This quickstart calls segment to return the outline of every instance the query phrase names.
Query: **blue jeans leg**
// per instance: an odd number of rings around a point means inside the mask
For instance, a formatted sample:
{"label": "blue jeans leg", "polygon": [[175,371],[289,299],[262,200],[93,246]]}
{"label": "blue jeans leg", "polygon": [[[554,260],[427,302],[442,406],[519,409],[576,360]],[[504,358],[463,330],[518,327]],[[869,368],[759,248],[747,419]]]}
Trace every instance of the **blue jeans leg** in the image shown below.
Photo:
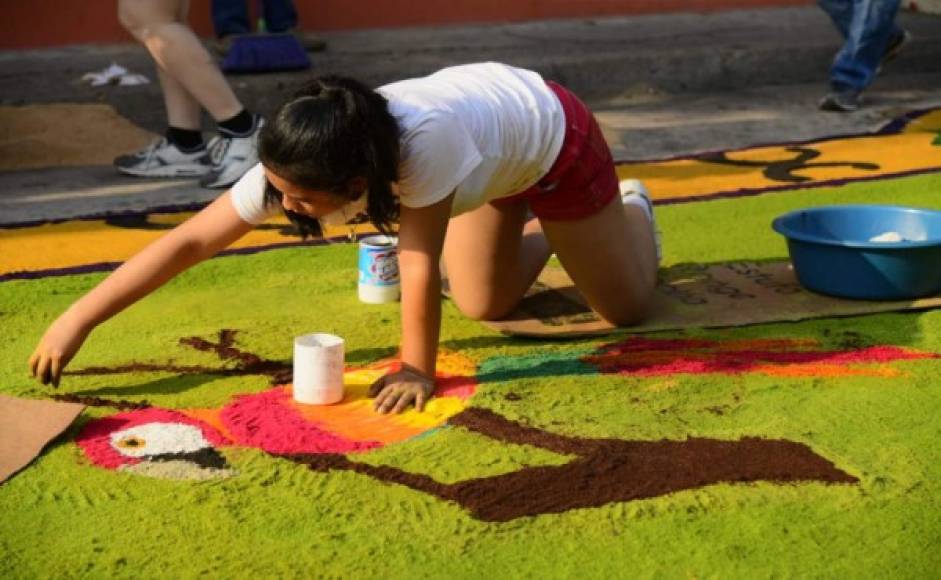
{"label": "blue jeans leg", "polygon": [[264,0],[263,5],[263,12],[268,32],[278,33],[296,29],[298,20],[296,10],[292,0]]}
{"label": "blue jeans leg", "polygon": [[882,57],[891,38],[900,33],[900,28],[894,23],[899,8],[900,0],[817,0],[820,7],[829,14],[835,25],[845,39],[844,45],[836,56],[830,71],[831,85],[835,91],[850,90],[862,91],[872,83],[876,74]]}
{"label": "blue jeans leg", "polygon": [[235,34],[245,34],[251,31],[251,25],[249,21],[248,6],[246,0],[212,0],[211,5],[211,13],[214,29],[216,36],[220,38]]}

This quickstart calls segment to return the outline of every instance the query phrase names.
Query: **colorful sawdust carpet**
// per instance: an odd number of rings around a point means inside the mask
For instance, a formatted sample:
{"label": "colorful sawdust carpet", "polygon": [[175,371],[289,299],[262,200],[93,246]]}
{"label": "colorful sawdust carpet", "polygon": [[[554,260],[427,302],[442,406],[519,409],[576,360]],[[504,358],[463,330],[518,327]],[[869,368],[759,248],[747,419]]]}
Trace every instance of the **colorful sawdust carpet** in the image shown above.
{"label": "colorful sawdust carpet", "polygon": [[[939,450],[941,313],[936,310],[710,330],[700,329],[553,342],[508,338],[460,316],[451,303],[444,304],[439,395],[425,414],[372,415],[364,387],[394,361],[399,329],[397,305],[359,305],[355,290],[355,249],[352,244],[302,245],[276,222],[252,234],[233,252],[195,267],[92,333],[55,396],[90,405],[83,417],[35,463],[0,487],[0,573],[5,577],[88,575],[194,576],[239,574],[345,576],[623,575],[736,576],[741,575],[927,577],[937,571],[936,547],[941,541],[941,457]],[[772,217],[799,207],[837,203],[890,203],[939,208],[941,112],[912,116],[879,134],[620,166],[622,174],[644,178],[658,199],[666,266],[786,257],[784,242],[768,228]],[[46,399],[54,394],[27,379],[24,363],[47,323],[129,254],[186,216],[169,213],[71,221],[0,230],[0,322],[5,331],[0,364],[0,393]],[[291,337],[316,329],[346,338],[348,398],[332,408],[300,407],[289,398]]]}

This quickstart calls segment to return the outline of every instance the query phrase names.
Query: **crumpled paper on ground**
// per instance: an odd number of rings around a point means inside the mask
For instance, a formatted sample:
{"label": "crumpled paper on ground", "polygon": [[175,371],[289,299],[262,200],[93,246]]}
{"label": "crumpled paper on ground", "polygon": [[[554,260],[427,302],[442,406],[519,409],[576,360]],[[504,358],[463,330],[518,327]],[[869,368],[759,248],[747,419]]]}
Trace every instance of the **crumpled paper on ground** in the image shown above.
{"label": "crumpled paper on ground", "polygon": [[94,87],[107,85],[130,86],[135,86],[150,83],[149,79],[143,75],[131,72],[127,69],[113,62],[110,66],[99,72],[92,72],[84,74],[81,78],[82,81],[89,84]]}

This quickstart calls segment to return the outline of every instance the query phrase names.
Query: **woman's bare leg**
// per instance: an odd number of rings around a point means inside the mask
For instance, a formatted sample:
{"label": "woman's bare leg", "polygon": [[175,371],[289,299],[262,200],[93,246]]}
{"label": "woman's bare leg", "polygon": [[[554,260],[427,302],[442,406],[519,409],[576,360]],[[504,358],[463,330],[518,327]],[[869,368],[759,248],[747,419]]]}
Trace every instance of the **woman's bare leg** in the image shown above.
{"label": "woman's bare leg", "polygon": [[620,197],[616,196],[601,212],[583,219],[570,221],[556,221],[542,220],[541,224],[549,243],[588,304],[606,320],[616,325],[624,326],[637,323],[647,315],[653,295],[657,277],[657,259],[653,227],[644,210],[636,205],[622,205]]}
{"label": "woman's bare leg", "polygon": [[201,126],[201,118],[202,110],[201,106],[184,87],[158,65],[157,71],[164,99],[167,116],[168,126],[191,130],[199,130]]}
{"label": "woman's bare leg", "polygon": [[[126,29],[147,48],[161,70],[160,75],[170,122],[187,123],[183,128],[192,128],[192,101],[198,102],[216,121],[228,119],[239,113],[243,108],[224,77],[204,47],[186,23],[189,0],[119,0],[118,12],[119,18]],[[182,93],[190,95],[188,100]]]}
{"label": "woman's bare leg", "polygon": [[445,242],[444,255],[452,297],[462,312],[471,318],[487,320],[498,319],[510,313],[538,276],[553,250],[557,254],[562,264],[589,305],[604,318],[613,324],[625,326],[639,322],[648,312],[656,283],[658,265],[653,227],[645,211],[636,205],[623,205],[616,196],[601,212],[583,219],[566,221],[534,220],[526,222],[527,208],[524,202],[503,206],[487,205],[451,220]]}
{"label": "woman's bare leg", "polygon": [[482,320],[497,319],[509,314],[535,280],[552,252],[537,220],[527,221],[527,204],[521,201],[513,204],[497,206],[489,204],[452,219],[449,225],[444,247],[444,257],[451,294],[459,309],[469,317]]}

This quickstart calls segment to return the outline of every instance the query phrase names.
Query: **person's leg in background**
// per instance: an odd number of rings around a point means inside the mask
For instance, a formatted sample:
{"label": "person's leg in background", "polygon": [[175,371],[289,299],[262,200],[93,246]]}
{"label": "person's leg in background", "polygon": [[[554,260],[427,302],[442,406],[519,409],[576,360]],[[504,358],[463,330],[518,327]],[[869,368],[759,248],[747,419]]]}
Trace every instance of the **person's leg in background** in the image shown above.
{"label": "person's leg in background", "polygon": [[844,40],[845,41],[849,34],[849,26],[853,16],[853,12],[854,0],[817,0],[818,5],[830,18]]}
{"label": "person's leg in background", "polygon": [[294,35],[306,51],[320,51],[326,47],[325,41],[314,34],[302,32],[299,27],[298,14],[293,0],[262,0],[262,12],[268,33],[290,33]]}
{"label": "person's leg in background", "polygon": [[237,34],[248,34],[252,28],[250,23],[247,0],[211,0],[211,14],[215,35],[220,39]]}
{"label": "person's leg in background", "polygon": [[[249,12],[249,0],[212,0],[211,7],[212,17],[216,39],[212,46],[215,52],[223,56],[228,54],[235,36],[251,33],[253,28]],[[325,41],[314,34],[300,32],[298,24],[298,15],[293,0],[261,0],[261,14],[255,15],[264,18],[266,32],[278,34],[283,33],[293,34],[307,51],[319,51],[326,47]]]}
{"label": "person's leg in background", "polygon": [[276,33],[293,32],[297,27],[298,21],[297,12],[294,5],[293,0],[264,0],[262,3],[263,15],[268,32]]}
{"label": "person's leg in background", "polygon": [[[189,131],[199,129],[197,106],[207,111],[217,123],[221,137],[213,148],[211,164],[202,182],[206,187],[223,187],[232,183],[258,161],[254,141],[262,120],[246,111],[209,54],[187,24],[189,0],[119,0],[119,18],[127,30],[145,46],[157,64],[170,126]],[[141,167],[129,167],[125,156],[116,160],[116,167],[121,171],[138,175],[149,175],[140,171]],[[153,165],[158,175],[168,159],[153,156],[152,150],[150,157],[141,160],[144,166]]]}
{"label": "person's leg in background", "polygon": [[859,106],[861,93],[872,83],[882,64],[894,55],[908,39],[908,35],[895,22],[900,0],[818,0],[818,4],[829,16],[844,38],[844,44],[836,56],[830,70],[831,92],[821,102],[822,109],[842,112],[856,110]]}
{"label": "person's leg in background", "polygon": [[208,43],[212,51],[221,56],[225,56],[231,48],[231,44],[236,36],[251,33],[252,29],[247,0],[211,0],[210,11],[215,38]]}

